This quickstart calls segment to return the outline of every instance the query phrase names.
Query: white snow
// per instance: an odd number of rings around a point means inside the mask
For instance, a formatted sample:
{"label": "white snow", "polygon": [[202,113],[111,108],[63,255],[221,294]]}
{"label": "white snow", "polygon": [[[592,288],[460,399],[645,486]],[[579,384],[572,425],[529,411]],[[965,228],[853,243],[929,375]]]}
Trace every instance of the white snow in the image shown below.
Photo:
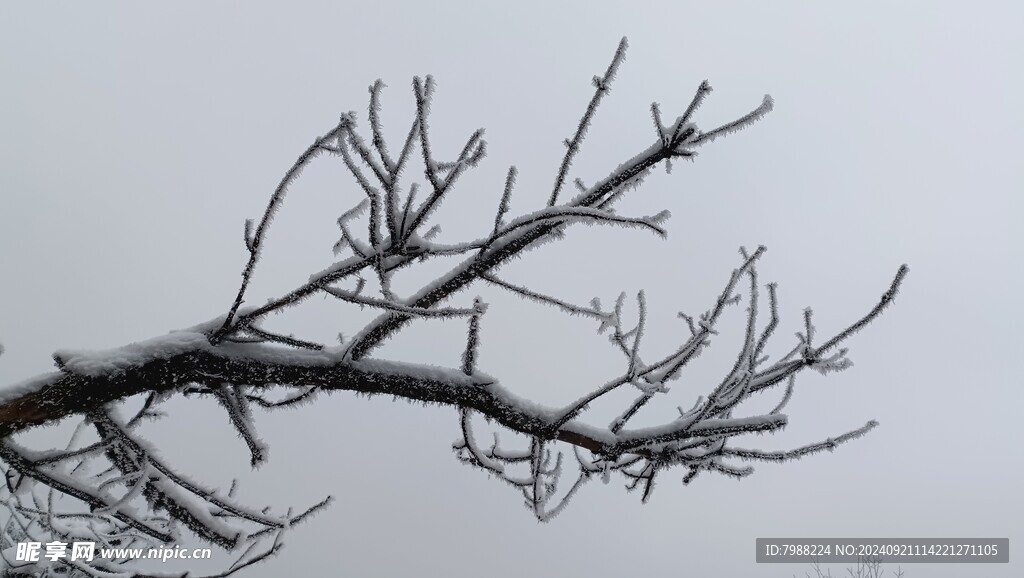
{"label": "white snow", "polygon": [[28,394],[38,391],[45,386],[55,382],[64,376],[64,372],[56,371],[38,375],[4,387],[0,391],[0,404],[3,404]]}
{"label": "white snow", "polygon": [[534,416],[545,422],[550,423],[556,421],[562,414],[564,410],[559,408],[554,408],[537,403],[522,397],[514,393],[502,386],[495,380],[493,383],[483,386],[491,395],[504,404],[513,408],[522,413]]}
{"label": "white snow", "polygon": [[186,331],[177,331],[167,335],[109,350],[58,350],[53,356],[68,371],[75,374],[87,376],[99,376],[117,373],[132,367],[136,367],[157,359],[167,359],[183,353],[199,350],[209,347],[208,337],[201,333]]}

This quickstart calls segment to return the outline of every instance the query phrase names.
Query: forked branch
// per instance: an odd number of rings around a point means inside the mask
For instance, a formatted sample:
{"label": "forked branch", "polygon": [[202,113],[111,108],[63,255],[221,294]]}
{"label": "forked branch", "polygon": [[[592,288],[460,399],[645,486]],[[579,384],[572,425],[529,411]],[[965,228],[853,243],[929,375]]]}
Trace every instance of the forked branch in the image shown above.
{"label": "forked branch", "polygon": [[[181,539],[176,529],[182,525],[196,537],[240,554],[225,576],[279,552],[283,533],[327,505],[329,498],[296,515],[246,507],[224,492],[194,482],[165,463],[140,432],[145,422],[165,416],[158,407],[174,395],[212,399],[222,407],[255,468],[267,460],[267,444],[256,434],[258,413],[308,403],[324,392],[349,391],[371,396],[381,394],[457,409],[460,437],[452,446],[459,460],[493,475],[520,492],[533,515],[546,522],[563,510],[589,480],[619,475],[647,501],[657,482],[677,467],[685,484],[706,470],[739,479],[754,471],[734,460],[781,462],[833,449],[870,431],[876,422],[789,451],[764,451],[731,445],[736,436],[780,431],[790,419],[782,412],[793,395],[796,376],[808,368],[824,374],[851,366],[844,343],[880,315],[892,303],[909,269],[902,265],[875,308],[819,344],[809,308],[797,344],[771,364],[766,351],[780,323],[776,284],[762,285],[757,268],[766,249],[740,250],[742,259],[703,314],[680,314],[689,333],[665,356],[650,355],[645,331],[656,312],[643,290],[636,295],[637,319],[627,317],[625,292],[608,308],[597,297],[586,306],[540,292],[498,275],[499,267],[544,243],[560,239],[577,223],[638,227],[665,237],[668,209],[649,217],[623,217],[612,208],[661,164],[696,156],[695,149],[752,124],[772,109],[768,95],[752,112],[707,132],[699,130],[693,117],[712,89],[705,80],[673,123],[666,125],[661,106],[651,105],[655,140],[589,186],[575,177],[576,195],[564,201],[562,193],[574,160],[626,54],[624,38],[603,75],[594,78],[594,93],[566,147],[545,205],[517,215],[509,215],[518,169],[513,165],[497,188],[495,217],[483,220],[478,239],[439,242],[440,225],[431,222],[461,176],[487,156],[483,128],[472,133],[452,160],[439,160],[430,136],[430,106],[436,89],[432,76],[413,79],[414,116],[397,157],[387,145],[380,116],[381,80],[369,86],[369,139],[359,134],[354,113],[347,113],[299,156],[276,187],[260,221],[245,220],[243,240],[247,256],[240,287],[223,316],[192,328],[106,352],[59,351],[53,356],[58,370],[9,389],[0,399],[0,455],[7,467],[8,535],[66,539],[85,536],[102,543],[164,543]],[[445,305],[474,284],[489,286],[597,323],[597,330],[623,358],[622,370],[561,407],[550,408],[522,399],[480,369],[487,306],[481,298]],[[340,259],[264,305],[242,307],[272,220],[302,169],[324,152],[338,158],[355,182],[352,207],[337,219],[341,237],[333,248]],[[668,398],[670,386],[717,335],[727,308],[746,301],[743,340],[730,367],[689,406],[656,413],[652,400]],[[317,295],[334,298],[339,307],[377,308],[379,316],[334,347],[264,328],[265,319]],[[374,350],[416,318],[426,323],[456,319],[466,323],[466,341],[453,344],[448,369],[370,358]],[[96,438],[79,444],[76,435],[62,452],[30,450],[12,439],[21,431],[80,414]],[[393,276],[426,260],[456,256],[463,260],[404,298],[391,287]],[[590,424],[588,411],[621,388],[636,389],[636,395],[606,427]],[[478,416],[523,438],[519,448],[479,442],[472,422]],[[738,416],[751,396],[785,382],[778,404],[769,412]],[[121,567],[101,562],[73,567],[96,576],[128,576]],[[403,181],[416,147],[421,153],[423,183]],[[137,395],[145,400],[129,419],[119,417],[118,406]],[[81,508],[68,514],[41,494],[64,495]],[[631,426],[647,407],[654,425]],[[559,483],[573,461],[577,471],[569,487]],[[573,447],[572,462],[558,449],[560,443]],[[84,521],[69,531],[64,515]]]}

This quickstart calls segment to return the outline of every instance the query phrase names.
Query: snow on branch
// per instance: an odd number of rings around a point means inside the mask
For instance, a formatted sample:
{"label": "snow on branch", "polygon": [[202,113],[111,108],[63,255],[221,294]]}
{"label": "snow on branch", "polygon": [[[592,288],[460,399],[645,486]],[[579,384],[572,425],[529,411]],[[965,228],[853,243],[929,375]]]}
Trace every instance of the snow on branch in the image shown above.
{"label": "snow on branch", "polygon": [[[245,506],[234,499],[235,486],[226,492],[204,486],[166,464],[142,434],[147,421],[169,417],[159,408],[174,396],[214,398],[248,451],[254,469],[268,459],[268,444],[257,435],[258,412],[308,403],[324,392],[347,391],[368,396],[382,395],[455,409],[461,438],[451,446],[458,459],[517,489],[532,515],[545,522],[558,515],[590,480],[622,475],[627,490],[640,490],[643,502],[651,499],[656,483],[677,470],[684,484],[706,471],[743,479],[754,471],[734,460],[782,462],[833,449],[870,431],[876,423],[788,451],[765,451],[732,446],[733,438],[781,431],[791,418],[782,412],[792,397],[797,374],[808,369],[825,374],[851,367],[844,343],[891,305],[909,269],[903,265],[874,309],[819,345],[809,308],[796,344],[771,364],[766,353],[780,323],[776,284],[761,285],[758,265],[766,249],[740,250],[741,261],[701,314],[678,313],[689,333],[665,355],[651,355],[645,332],[657,310],[642,290],[636,294],[636,319],[626,315],[626,292],[606,308],[597,297],[585,306],[498,278],[498,269],[540,245],[563,238],[574,224],[608,224],[645,229],[665,237],[668,210],[644,217],[623,217],[611,207],[637,188],[655,168],[679,158],[694,159],[696,148],[751,125],[772,110],[770,96],[748,114],[704,133],[693,119],[712,87],[704,80],[674,123],[666,124],[660,104],[651,104],[654,141],[591,183],[568,174],[626,53],[627,43],[623,38],[604,74],[594,78],[594,93],[567,145],[545,205],[510,216],[511,198],[519,170],[513,165],[495,186],[497,207],[493,218],[482,219],[478,239],[442,241],[441,224],[429,222],[464,172],[480,165],[487,155],[483,128],[470,133],[454,160],[438,161],[430,137],[430,108],[436,87],[432,76],[413,79],[414,115],[397,157],[385,142],[381,117],[382,80],[369,85],[368,138],[358,133],[355,113],[346,113],[298,157],[274,189],[260,221],[244,220],[243,242],[247,255],[240,286],[225,314],[200,325],[106,351],[56,351],[57,370],[6,388],[0,395],[0,458],[5,466],[6,539],[86,537],[104,544],[165,543],[181,539],[179,528],[238,555],[225,576],[279,553],[283,533],[328,505],[330,497],[296,515]],[[465,289],[484,283],[591,322],[623,359],[621,371],[598,384],[589,384],[562,407],[546,407],[519,396],[480,368],[485,302],[464,297]],[[259,306],[243,305],[272,220],[301,171],[323,152],[335,157],[354,178],[352,204],[336,221],[342,235],[332,248],[340,260],[310,274],[305,282]],[[264,320],[316,295],[333,296],[337,307],[377,308],[381,314],[363,327],[343,328],[351,338],[334,347],[263,328]],[[746,305],[742,342],[720,380],[707,385],[688,410],[672,404],[662,413],[655,400],[666,400],[670,383],[717,338],[725,311],[740,302]],[[451,368],[373,359],[370,354],[414,319],[447,319],[468,317],[465,341],[451,343]],[[34,451],[14,441],[19,432],[75,415],[84,419],[64,450]],[[427,260],[454,256],[462,260],[403,298],[392,289],[392,277]],[[591,407],[623,386],[640,392],[607,426],[589,421]],[[740,414],[751,396],[785,382],[780,401],[769,413]],[[472,423],[476,415],[520,440],[510,445],[480,443]],[[128,576],[119,563],[74,568],[98,576]],[[146,398],[129,420],[118,418],[118,407],[137,395]],[[406,178],[417,147],[422,164],[421,183]],[[571,178],[577,196],[560,202],[561,190]],[[95,440],[78,444],[82,430],[94,432]],[[560,482],[570,468],[577,469],[571,484]],[[44,495],[68,498],[60,508]],[[366,274],[379,281],[373,290],[367,287]],[[643,412],[646,425],[630,425]],[[271,389],[286,391],[274,400]]]}

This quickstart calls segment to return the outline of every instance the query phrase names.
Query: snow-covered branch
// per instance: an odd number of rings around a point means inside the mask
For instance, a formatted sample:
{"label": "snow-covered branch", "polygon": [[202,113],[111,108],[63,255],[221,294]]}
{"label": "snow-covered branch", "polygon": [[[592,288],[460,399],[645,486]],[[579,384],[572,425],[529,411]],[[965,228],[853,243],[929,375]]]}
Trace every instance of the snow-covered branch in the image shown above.
{"label": "snow-covered branch", "polygon": [[[228,492],[207,488],[166,464],[141,434],[147,420],[165,417],[159,406],[176,395],[214,398],[257,466],[267,461],[268,444],[258,436],[258,412],[307,403],[331,391],[383,395],[456,409],[461,438],[452,445],[458,459],[516,488],[535,517],[546,522],[562,511],[590,479],[623,475],[628,490],[640,489],[645,502],[670,469],[681,469],[685,484],[706,470],[741,479],[754,471],[729,460],[785,461],[832,449],[871,430],[875,423],[793,450],[772,452],[731,446],[733,438],[780,431],[791,419],[782,411],[793,395],[796,376],[807,368],[824,374],[850,367],[844,342],[878,317],[892,303],[908,271],[903,265],[875,308],[817,346],[810,309],[795,347],[771,364],[765,352],[780,323],[776,284],[767,284],[767,323],[757,266],[766,249],[741,250],[742,261],[704,312],[693,317],[680,313],[690,334],[660,358],[647,350],[659,346],[644,334],[657,310],[640,290],[635,321],[627,318],[625,292],[607,309],[598,298],[583,306],[497,277],[497,269],[541,244],[560,239],[577,223],[638,227],[666,236],[667,210],[648,217],[623,217],[612,208],[662,163],[668,171],[673,159],[695,157],[694,149],[752,124],[771,110],[770,96],[748,115],[703,133],[692,118],[712,89],[705,80],[675,122],[666,125],[660,104],[651,105],[655,140],[588,187],[576,177],[576,197],[558,202],[573,162],[626,53],[624,38],[604,74],[594,78],[595,92],[570,139],[546,205],[509,217],[518,168],[508,168],[493,219],[482,221],[478,239],[440,242],[440,224],[430,222],[463,173],[480,165],[487,153],[482,129],[472,132],[454,161],[438,161],[430,139],[429,113],[436,86],[431,76],[413,79],[415,114],[398,156],[392,155],[383,135],[380,105],[382,80],[369,86],[369,139],[358,134],[355,113],[347,113],[299,156],[275,188],[259,223],[246,219],[242,237],[247,255],[240,286],[225,314],[200,325],[108,351],[57,351],[53,357],[58,370],[0,390],[0,456],[7,467],[8,537],[48,531],[52,537],[88,536],[104,544],[126,539],[142,543],[175,541],[181,525],[199,538],[240,554],[225,576],[279,552],[282,533],[328,504],[329,498],[294,516],[242,505]],[[481,369],[479,351],[491,324],[481,321],[487,308],[481,298],[443,306],[475,283],[496,286],[518,296],[597,323],[597,329],[624,358],[622,371],[600,383],[580,384],[564,378],[567,404],[549,408],[520,397]],[[342,236],[333,248],[336,255],[351,252],[264,305],[242,307],[271,222],[300,172],[324,151],[337,158],[355,181],[353,204],[336,220]],[[675,406],[659,414],[651,401],[667,398],[668,386],[712,342],[727,308],[746,299],[746,322],[735,360],[687,411]],[[333,347],[263,328],[265,318],[319,294],[333,296],[337,307],[377,308],[381,315],[363,327],[344,328],[353,338]],[[414,319],[430,320],[468,317],[465,342],[454,343],[445,368],[371,358],[373,351]],[[77,415],[97,439],[59,451],[32,450],[14,441],[18,433]],[[425,260],[458,255],[463,260],[404,298],[392,289],[392,276]],[[594,403],[625,386],[640,392],[605,427],[592,424],[587,413]],[[769,413],[735,416],[753,395],[785,382],[786,387],[776,407]],[[480,443],[472,425],[475,415],[519,438],[519,447]],[[63,495],[89,511],[61,512],[30,498],[36,490]],[[420,183],[402,181],[416,148],[421,152],[425,197],[416,201]],[[578,472],[568,489],[559,482],[571,463],[558,448],[572,448]],[[136,396],[146,396],[141,408],[121,420],[117,406]],[[80,570],[99,576],[123,576],[100,563]],[[648,426],[629,425],[647,407]],[[379,283],[368,290],[366,271]],[[106,459],[106,468],[91,467]]]}

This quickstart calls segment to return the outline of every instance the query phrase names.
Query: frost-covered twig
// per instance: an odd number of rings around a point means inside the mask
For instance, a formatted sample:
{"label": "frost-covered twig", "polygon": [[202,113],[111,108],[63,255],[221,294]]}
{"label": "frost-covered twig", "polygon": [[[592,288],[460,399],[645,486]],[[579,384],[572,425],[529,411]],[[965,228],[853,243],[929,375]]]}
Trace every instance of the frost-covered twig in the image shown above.
{"label": "frost-covered twig", "polygon": [[250,255],[242,274],[243,280],[240,288],[221,328],[211,336],[211,343],[216,344],[226,335],[236,313],[244,300],[244,296],[256,264],[259,258],[265,233],[284,198],[290,185],[298,176],[306,165],[318,155],[324,144],[335,138],[344,130],[344,126],[339,124],[323,136],[315,140],[299,157],[281,180],[270,199],[262,218],[253,235],[250,238],[251,221],[246,221],[246,245]]}
{"label": "frost-covered twig", "polygon": [[474,308],[426,308],[412,307],[399,303],[376,298],[362,296],[354,292],[350,292],[330,287],[323,287],[325,292],[339,299],[356,304],[388,310],[421,317],[445,317],[468,316],[474,315],[476,311]]}
{"label": "frost-covered twig", "polygon": [[574,158],[578,151],[600,103],[604,96],[608,92],[619,67],[624,59],[628,43],[627,39],[623,37],[620,42],[614,56],[605,73],[602,77],[594,76],[593,81],[596,90],[583,115],[579,122],[575,135],[571,140],[567,139],[565,143],[567,150],[558,171],[553,189],[547,204],[550,207],[556,205],[559,194]]}
{"label": "frost-covered twig", "polygon": [[564,224],[576,221],[587,223],[608,223],[649,229],[664,238],[667,234],[664,228],[660,226],[671,214],[667,211],[663,211],[655,215],[635,218],[618,216],[607,211],[585,207],[554,207],[546,209],[542,209],[532,214],[521,217],[515,220],[494,235],[490,243],[496,242],[504,236],[522,228],[548,221],[555,221]]}
{"label": "frost-covered twig", "polygon": [[[549,215],[553,218],[522,218],[528,223],[487,242],[485,249],[441,276],[437,281],[409,298],[409,306],[431,307],[481,278],[482,274],[492,272],[509,260],[542,243],[559,238],[567,225],[582,218],[600,218],[622,222],[629,221],[616,217],[609,218],[608,207],[624,193],[638,185],[653,167],[672,158],[692,154],[680,148],[689,143],[695,132],[688,126],[679,128],[667,142],[659,137],[655,143],[621,164],[606,177],[570,201],[559,205],[549,202],[549,207],[534,213],[535,217]],[[426,116],[434,86],[431,76],[424,81],[416,80],[414,86],[420,118],[420,134],[426,167],[426,176],[434,190],[432,200],[447,192],[450,181],[443,181],[431,154],[429,140],[424,135]],[[349,352],[351,359],[358,359],[367,355],[390,335],[403,327],[412,317],[391,313],[381,317],[357,335]],[[626,45],[625,40],[620,45],[604,79],[597,83],[600,95],[607,91],[607,84],[623,57]],[[592,101],[572,143],[571,151],[578,150],[596,108],[596,101]],[[557,200],[564,176],[557,179],[552,199]],[[576,152],[571,152],[562,163],[567,167]],[[643,225],[658,225],[649,218]],[[663,213],[654,220],[664,219],[668,213]],[[426,201],[422,206],[429,207],[434,205]],[[510,189],[506,178],[506,192]]]}

